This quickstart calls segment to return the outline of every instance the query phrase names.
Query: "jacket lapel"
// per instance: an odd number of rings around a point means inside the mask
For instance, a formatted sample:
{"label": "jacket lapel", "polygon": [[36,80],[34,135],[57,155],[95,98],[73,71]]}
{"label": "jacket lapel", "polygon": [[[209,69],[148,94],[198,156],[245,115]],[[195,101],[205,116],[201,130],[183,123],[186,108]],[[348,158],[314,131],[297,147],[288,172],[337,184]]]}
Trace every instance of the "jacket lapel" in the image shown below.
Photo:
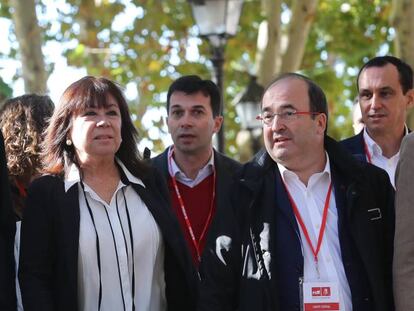
{"label": "jacket lapel", "polygon": [[230,172],[228,172],[227,167],[223,164],[223,160],[221,155],[214,150],[214,162],[216,174],[216,210],[221,206],[227,207],[229,203],[227,199],[231,196],[229,196],[230,187],[233,182],[233,180]]}
{"label": "jacket lapel", "polygon": [[165,151],[156,157],[152,159],[154,166],[158,168],[159,171],[165,179],[166,180],[168,180],[169,176],[168,161],[168,155],[169,147],[165,149]]}
{"label": "jacket lapel", "polygon": [[354,155],[358,160],[364,163],[368,162],[367,161],[365,150],[365,141],[363,136],[364,130],[363,130],[356,136],[357,140],[357,142]]}
{"label": "jacket lapel", "polygon": [[80,215],[79,206],[79,198],[77,185],[72,186],[66,193],[64,190],[64,185],[63,182],[59,184],[59,190],[55,192],[60,200],[59,202],[60,210],[60,215],[58,224],[61,228],[63,239],[58,242],[62,248],[68,263],[67,267],[68,271],[67,275],[70,281],[72,293],[71,294],[72,297],[77,297],[78,271],[78,258],[79,236]]}
{"label": "jacket lapel", "polygon": [[279,171],[276,167],[276,191],[277,203],[277,207],[281,213],[288,221],[291,227],[294,231],[296,235],[299,234],[299,230],[293,211],[292,207],[287,194],[286,189],[282,181],[282,179]]}

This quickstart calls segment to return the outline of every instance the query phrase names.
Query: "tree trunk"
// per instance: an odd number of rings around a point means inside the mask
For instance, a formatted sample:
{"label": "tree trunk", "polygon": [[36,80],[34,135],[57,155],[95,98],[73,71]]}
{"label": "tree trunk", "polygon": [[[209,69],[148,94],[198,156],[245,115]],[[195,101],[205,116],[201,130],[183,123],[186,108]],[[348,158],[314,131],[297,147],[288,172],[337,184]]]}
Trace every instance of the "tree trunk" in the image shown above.
{"label": "tree trunk", "polygon": [[[95,21],[100,18],[96,16],[98,8],[96,4],[100,5],[100,3],[96,1],[81,1],[79,8],[78,14],[76,18],[80,26],[79,43],[85,46],[86,55],[89,59],[89,63],[87,67],[88,73],[95,75],[109,76],[109,73],[105,67],[106,66],[101,66],[105,57],[110,55],[107,50],[100,46],[100,42],[97,36],[100,28],[95,25]],[[100,71],[96,70],[101,67]]]}
{"label": "tree trunk", "polygon": [[297,0],[293,2],[292,10],[292,14],[289,28],[287,49],[284,54],[280,72],[292,72],[300,69],[304,53],[309,32],[315,16],[318,0]]}
{"label": "tree trunk", "polygon": [[280,45],[281,31],[280,27],[281,21],[281,0],[263,0],[263,5],[266,16],[266,20],[260,25],[258,39],[256,56],[257,76],[258,84],[265,86],[270,82],[276,73],[277,69],[278,61],[281,57],[280,50]]}
{"label": "tree trunk", "polygon": [[[390,22],[391,26],[395,28],[396,34],[394,43],[395,47],[395,55],[400,58],[406,62],[414,69],[414,4],[412,0],[394,0],[392,3],[392,13],[390,17]],[[414,111],[412,108],[408,115],[407,119],[407,123],[410,128],[414,128]]]}
{"label": "tree trunk", "polygon": [[45,69],[44,57],[42,51],[42,39],[41,30],[38,24],[35,7],[35,0],[11,0],[11,5],[14,10],[13,18],[17,40],[19,44],[22,66],[22,70],[26,93],[33,93],[44,94],[47,90],[47,73]]}

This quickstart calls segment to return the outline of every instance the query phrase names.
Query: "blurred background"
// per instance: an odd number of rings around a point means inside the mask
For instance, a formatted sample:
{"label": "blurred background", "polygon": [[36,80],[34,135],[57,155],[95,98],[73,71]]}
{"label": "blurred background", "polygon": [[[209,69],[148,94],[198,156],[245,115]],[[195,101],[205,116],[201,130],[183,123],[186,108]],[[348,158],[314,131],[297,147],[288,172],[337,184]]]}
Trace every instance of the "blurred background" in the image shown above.
{"label": "blurred background", "polygon": [[[338,140],[353,135],[352,108],[356,93],[356,75],[364,62],[377,55],[391,54],[401,58],[414,67],[414,0],[294,0],[288,1],[268,0],[68,0],[0,0],[0,100],[26,93],[49,94],[56,105],[63,90],[71,83],[87,74],[107,77],[116,81],[124,87],[133,118],[141,136],[140,150],[147,146],[156,154],[171,142],[164,121],[166,114],[166,93],[171,82],[183,74],[195,74],[214,80],[222,87],[224,96],[223,105],[225,124],[222,136],[217,139],[218,148],[237,159],[245,162],[261,145],[260,126],[253,118],[260,106],[260,92],[279,72],[298,71],[314,79],[326,91],[330,111],[329,134]],[[414,117],[410,114],[408,122],[413,127]]]}

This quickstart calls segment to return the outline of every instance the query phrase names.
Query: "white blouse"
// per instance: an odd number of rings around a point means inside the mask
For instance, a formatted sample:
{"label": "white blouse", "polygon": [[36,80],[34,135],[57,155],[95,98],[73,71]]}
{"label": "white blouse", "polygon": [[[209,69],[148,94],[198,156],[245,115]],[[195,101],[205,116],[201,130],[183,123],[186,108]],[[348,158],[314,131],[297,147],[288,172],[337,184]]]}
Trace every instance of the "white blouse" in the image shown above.
{"label": "white blouse", "polygon": [[[65,191],[76,185],[79,191],[80,220],[79,237],[78,270],[78,290],[79,310],[100,310],[104,311],[123,310],[134,310],[162,311],[166,310],[164,267],[164,246],[161,232],[150,211],[131,185],[125,185],[121,180],[109,204],[100,198],[93,189],[85,183],[81,183],[79,171],[76,165],[72,165],[65,179]],[[132,175],[123,164],[117,161],[130,183],[138,184],[145,187],[141,180]]]}

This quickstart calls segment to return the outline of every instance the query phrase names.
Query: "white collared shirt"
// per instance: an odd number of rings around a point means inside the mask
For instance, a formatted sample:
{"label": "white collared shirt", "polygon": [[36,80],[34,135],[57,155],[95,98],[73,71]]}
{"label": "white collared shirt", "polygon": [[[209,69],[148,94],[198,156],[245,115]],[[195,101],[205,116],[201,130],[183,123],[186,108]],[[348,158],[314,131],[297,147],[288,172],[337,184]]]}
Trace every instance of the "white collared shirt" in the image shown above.
{"label": "white collared shirt", "polygon": [[[200,169],[195,179],[192,179],[186,176],[184,172],[179,168],[174,159],[174,157],[171,157],[171,166],[168,159],[168,166],[169,172],[171,177],[175,175],[176,180],[185,185],[191,188],[195,187],[199,184],[206,178],[212,174],[214,170],[214,151],[212,151],[211,157],[207,163],[204,167]],[[173,146],[170,146],[168,153],[168,158],[170,158]]]}
{"label": "white collared shirt", "polygon": [[[400,156],[400,150],[395,155],[390,158],[384,156],[381,148],[369,135],[365,126],[363,134],[363,137],[368,149],[368,151],[370,154],[372,164],[376,166],[381,168],[387,172],[390,179],[391,184],[395,189],[395,174],[397,166]],[[404,135],[408,134],[408,129],[405,125],[405,131]]]}
{"label": "white collared shirt", "polygon": [[[314,248],[316,249],[317,242],[321,225],[323,211],[328,190],[331,180],[331,174],[328,154],[326,154],[327,161],[323,171],[312,175],[309,180],[306,187],[295,173],[278,164],[279,169],[283,180],[289,192],[295,203],[307,229]],[[335,199],[335,193],[334,188],[332,190],[328,212],[326,228],[318,256],[318,265],[320,273],[320,281],[337,282],[339,289],[340,311],[352,311],[352,305],[351,292],[346,276],[342,260],[338,231],[338,214]],[[304,259],[304,282],[318,281],[318,276],[313,253],[298,222],[301,240],[302,252]]]}
{"label": "white collared shirt", "polygon": [[[132,292],[133,268],[135,273],[135,286],[134,301],[136,310],[161,311],[166,310],[164,267],[164,245],[160,230],[152,215],[145,204],[131,185],[126,185],[120,181],[109,204],[102,200],[96,192],[85,183],[83,192],[80,180],[80,174],[78,168],[72,164],[65,179],[65,192],[73,186],[77,186],[79,191],[80,223],[79,229],[78,284],[79,310],[98,310],[99,292],[98,250],[95,229],[99,237],[99,251],[101,267],[102,297],[101,311],[124,310],[124,300],[126,310],[132,310]],[[117,161],[130,183],[138,184],[145,187],[142,181],[131,174],[122,163]],[[85,195],[90,207],[95,225],[94,225],[85,199]],[[131,227],[132,237],[129,232]],[[129,227],[128,214],[130,221]]]}

